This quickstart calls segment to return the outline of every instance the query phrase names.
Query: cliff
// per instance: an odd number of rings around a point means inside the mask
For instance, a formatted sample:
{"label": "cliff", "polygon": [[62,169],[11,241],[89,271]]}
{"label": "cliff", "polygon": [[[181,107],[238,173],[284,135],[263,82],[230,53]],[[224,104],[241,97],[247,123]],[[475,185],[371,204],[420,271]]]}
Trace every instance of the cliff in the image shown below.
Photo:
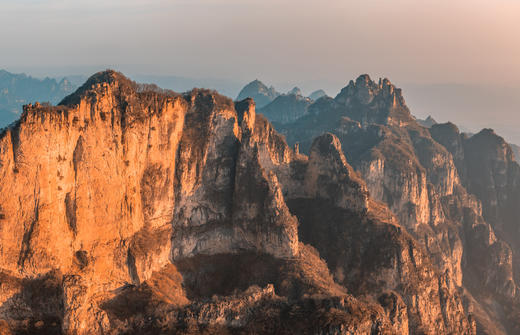
{"label": "cliff", "polygon": [[293,151],[262,115],[257,115],[251,98],[236,103],[212,91],[196,89],[182,95],[150,85],[138,85],[115,71],[97,73],[58,106],[27,105],[20,120],[0,135],[0,326],[5,333],[106,334],[223,333],[420,334],[475,334],[475,325],[456,282],[430,259],[428,250],[406,231],[389,209],[369,196],[370,188],[350,164],[338,137],[327,133],[312,141],[309,156]]}
{"label": "cliff", "polygon": [[323,132],[330,132],[336,135],[341,143],[346,158],[365,181],[371,197],[386,204],[397,217],[402,227],[425,249],[435,267],[463,294],[465,307],[474,315],[479,334],[514,334],[519,326],[515,316],[518,310],[516,264],[517,260],[516,223],[514,219],[520,200],[517,184],[517,164],[512,161],[511,149],[502,139],[486,130],[470,138],[460,134],[453,124],[431,125],[431,129],[421,126],[411,114],[399,89],[386,79],[374,82],[366,74],[349,83],[335,98],[322,98],[308,107],[308,114],[288,124],[277,124],[278,130],[287,137],[289,144],[297,143],[304,153],[309,153],[313,138]]}

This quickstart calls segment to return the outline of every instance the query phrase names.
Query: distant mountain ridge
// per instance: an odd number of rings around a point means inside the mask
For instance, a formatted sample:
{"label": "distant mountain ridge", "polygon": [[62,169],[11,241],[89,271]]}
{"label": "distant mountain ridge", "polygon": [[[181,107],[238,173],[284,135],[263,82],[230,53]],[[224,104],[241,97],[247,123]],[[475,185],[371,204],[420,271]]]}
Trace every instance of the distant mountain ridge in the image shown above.
{"label": "distant mountain ridge", "polygon": [[0,127],[4,127],[18,118],[21,114],[23,105],[33,102],[48,102],[52,104],[56,104],[67,95],[73,92],[78,87],[66,78],[59,80],[51,78],[39,79],[23,74],[17,74],[11,73],[5,70],[0,70]]}
{"label": "distant mountain ridge", "polygon": [[267,105],[258,109],[258,112],[264,115],[272,122],[285,123],[292,122],[305,115],[309,106],[314,102],[309,97],[304,97],[300,94],[283,94],[285,95],[280,95]]}
{"label": "distant mountain ridge", "polygon": [[428,116],[427,118],[423,120],[424,119],[417,119],[417,122],[423,126],[427,128],[429,128],[438,123],[436,121],[432,116]]}
{"label": "distant mountain ridge", "polygon": [[320,89],[313,92],[309,95],[309,98],[313,100],[317,100],[322,97],[327,96],[326,92],[324,90]]}
{"label": "distant mountain ridge", "polygon": [[259,113],[264,114],[271,122],[280,123],[285,123],[292,122],[301,117],[307,114],[308,107],[316,100],[327,95],[322,89],[312,92],[307,98],[299,87],[295,86],[285,94],[278,92],[273,86],[269,87],[257,79],[248,84],[242,89],[237,98],[238,101],[248,98],[252,98],[254,100]]}
{"label": "distant mountain ridge", "polygon": [[275,90],[273,86],[268,87],[263,83],[257,79],[248,84],[242,89],[238,95],[237,99],[238,101],[243,100],[247,98],[252,98],[255,102],[257,108],[261,108],[265,106],[271,102],[281,94]]}

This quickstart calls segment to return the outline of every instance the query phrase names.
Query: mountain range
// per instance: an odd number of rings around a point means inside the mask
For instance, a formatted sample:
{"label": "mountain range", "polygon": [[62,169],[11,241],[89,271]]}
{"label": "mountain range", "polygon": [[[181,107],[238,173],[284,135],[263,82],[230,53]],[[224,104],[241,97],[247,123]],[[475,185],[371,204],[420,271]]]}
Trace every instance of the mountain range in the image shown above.
{"label": "mountain range", "polygon": [[94,75],[57,105],[25,104],[21,118],[0,133],[0,332],[15,334],[479,334],[519,334],[520,306],[517,283],[520,279],[520,167],[514,159],[511,145],[489,128],[472,135],[461,133],[453,123],[433,123],[425,128],[411,113],[400,90],[387,79],[373,81],[367,74],[349,82],[336,97],[304,98],[297,89],[283,95],[257,81],[248,84],[235,102],[211,90],[197,89],[182,93],[136,83],[111,69]]}
{"label": "mountain range", "polygon": [[59,81],[50,78],[38,79],[22,74],[14,74],[0,69],[0,127],[7,125],[19,118],[22,110],[22,106],[34,101],[47,102],[52,104],[56,104],[67,95],[73,92],[78,87],[65,77]]}

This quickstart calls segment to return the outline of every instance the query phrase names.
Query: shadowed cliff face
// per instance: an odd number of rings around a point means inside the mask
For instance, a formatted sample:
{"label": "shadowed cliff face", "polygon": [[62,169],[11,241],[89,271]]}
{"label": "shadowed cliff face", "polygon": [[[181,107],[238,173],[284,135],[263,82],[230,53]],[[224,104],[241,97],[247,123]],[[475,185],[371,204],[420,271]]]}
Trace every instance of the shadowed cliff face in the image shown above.
{"label": "shadowed cliff face", "polygon": [[[365,182],[372,198],[384,202],[397,217],[399,222],[428,253],[433,263],[455,287],[468,288],[464,292],[466,304],[476,317],[479,332],[492,334],[515,333],[519,323],[515,320],[518,308],[516,283],[513,266],[516,262],[517,230],[516,210],[520,208],[517,177],[518,166],[511,158],[511,149],[502,139],[485,131],[470,138],[460,135],[454,125],[432,125],[431,130],[419,125],[410,113],[399,90],[386,79],[375,82],[365,75],[351,82],[334,98],[322,98],[308,107],[308,114],[291,123],[277,126],[291,145],[298,143],[303,152],[310,153],[313,138],[324,132],[330,132],[337,136],[342,145],[345,157],[361,175]],[[327,243],[322,241],[323,248],[327,249]]]}
{"label": "shadowed cliff face", "polygon": [[[408,234],[387,206],[369,197],[370,187],[349,164],[339,137],[326,133],[313,141],[307,156],[291,150],[266,119],[256,113],[252,99],[234,103],[212,91],[194,90],[183,95],[131,82],[120,74],[109,70],[95,75],[57,107],[27,105],[19,122],[0,135],[0,315],[2,331],[17,333],[95,334],[100,333],[239,333],[404,334],[475,333],[474,324],[458,290],[458,281],[428,256],[430,251]],[[451,253],[458,253],[457,240],[451,242]]]}

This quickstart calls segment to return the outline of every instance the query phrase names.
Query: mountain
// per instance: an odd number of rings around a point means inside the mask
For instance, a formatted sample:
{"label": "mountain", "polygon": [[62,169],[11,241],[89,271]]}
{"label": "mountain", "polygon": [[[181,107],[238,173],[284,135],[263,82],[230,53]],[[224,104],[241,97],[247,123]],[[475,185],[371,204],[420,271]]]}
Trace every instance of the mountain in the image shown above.
{"label": "mountain", "polygon": [[[462,281],[462,267],[471,267],[462,260],[469,244],[484,251],[490,260],[476,264],[487,272],[481,287],[498,289],[489,293],[508,299],[516,286],[508,274],[510,257],[494,243],[493,228],[481,219],[475,200],[458,183],[450,154],[407,114],[397,90],[387,82],[378,86],[365,77],[337,97],[337,102],[320,98],[316,106],[330,105],[342,110],[349,104],[377,103],[381,110],[371,106],[374,117],[360,117],[406,128],[394,135],[383,124],[356,128],[356,121],[346,119],[338,125],[356,131],[353,143],[344,140],[348,133],[316,135],[303,154],[290,148],[282,137],[262,115],[256,113],[253,99],[234,102],[213,91],[197,89],[183,94],[135,83],[113,70],[96,74],[57,106],[27,105],[20,119],[0,134],[0,294],[0,331],[18,334],[143,334],[304,333],[341,334],[475,334],[477,314],[488,312],[466,289]],[[403,143],[395,137],[414,133],[426,161],[407,160],[411,143]],[[373,134],[379,138],[380,155],[353,150]],[[356,171],[350,162],[359,165],[363,157],[373,157],[374,163]],[[448,209],[464,217],[464,222],[444,220]],[[436,184],[426,183],[426,174],[432,172]],[[400,165],[383,156],[392,151]],[[314,112],[299,119],[317,117]],[[386,188],[377,193],[381,181]]]}
{"label": "mountain", "polygon": [[305,153],[309,153],[315,137],[327,131],[337,136],[347,160],[365,181],[371,198],[386,204],[397,217],[400,224],[430,256],[431,262],[460,293],[479,334],[517,334],[520,330],[518,319],[520,308],[518,297],[520,239],[518,233],[518,221],[520,205],[520,168],[513,159],[511,147],[499,136],[488,128],[474,135],[461,134],[456,126],[450,123],[432,125],[429,129],[419,124],[411,114],[399,89],[386,79],[373,82],[368,75],[362,75],[343,89],[335,98],[323,98],[308,106],[308,114],[291,123],[276,125],[278,130],[286,136],[289,144],[297,146]]}
{"label": "mountain", "polygon": [[327,96],[327,95],[325,91],[320,89],[313,92],[309,95],[309,98],[312,100],[317,100],[322,97]]}
{"label": "mountain", "polygon": [[284,94],[278,96],[270,103],[263,107],[258,109],[258,113],[262,114],[272,122],[285,123],[292,122],[308,113],[306,112],[312,101],[310,98],[304,97],[300,94]]}
{"label": "mountain", "polygon": [[287,95],[294,95],[301,96],[303,95],[301,89],[297,87],[292,88],[289,92],[288,90]]}
{"label": "mountain", "polygon": [[257,107],[260,108],[265,106],[272,102],[274,99],[280,95],[273,87],[268,88],[265,84],[258,80],[254,80],[245,86],[240,92],[236,100],[243,100],[247,98],[251,98],[254,100]]}
{"label": "mountain", "polygon": [[67,95],[73,92],[76,87],[66,77],[59,82],[55,79],[47,78],[41,80],[22,74],[14,74],[0,69],[0,128],[9,124],[19,117],[24,104],[37,101],[44,102],[49,102],[54,104],[58,102]]}
{"label": "mountain", "polygon": [[292,101],[275,109],[286,114],[299,98],[306,100],[306,112],[274,123],[277,130],[256,110],[253,98],[234,102],[214,91],[199,89],[180,94],[151,85],[137,84],[114,70],[95,74],[57,106],[42,104],[26,105],[20,119],[0,133],[0,329],[9,333],[102,334],[215,333],[430,334],[515,334],[520,331],[518,289],[520,274],[520,240],[517,219],[520,215],[520,166],[514,160],[512,147],[490,128],[468,136],[451,123],[422,126],[409,110],[401,93],[387,78],[375,82],[366,74],[349,83],[335,98],[324,97],[315,101],[296,95],[280,95],[260,111],[285,97]]}
{"label": "mountain", "polygon": [[417,122],[421,125],[427,128],[429,128],[438,123],[436,121],[433,117],[429,116],[427,118],[423,120],[421,119],[417,119]]}

